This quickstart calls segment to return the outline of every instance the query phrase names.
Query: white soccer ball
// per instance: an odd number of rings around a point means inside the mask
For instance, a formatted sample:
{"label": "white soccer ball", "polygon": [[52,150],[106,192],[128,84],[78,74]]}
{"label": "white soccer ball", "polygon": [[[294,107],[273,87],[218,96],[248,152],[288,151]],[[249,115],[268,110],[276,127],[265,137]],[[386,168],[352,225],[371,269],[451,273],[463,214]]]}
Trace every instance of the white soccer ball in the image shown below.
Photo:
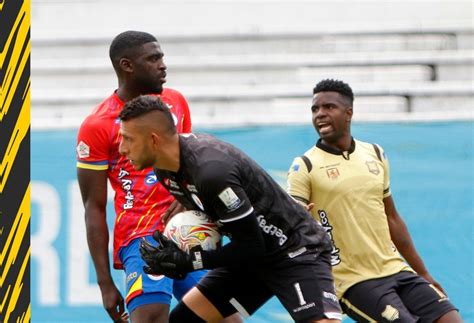
{"label": "white soccer ball", "polygon": [[167,223],[163,233],[166,237],[176,243],[180,249],[187,252],[194,247],[200,245],[203,250],[215,250],[220,245],[221,237],[216,224],[203,212],[193,210],[191,211],[184,211],[173,216]]}

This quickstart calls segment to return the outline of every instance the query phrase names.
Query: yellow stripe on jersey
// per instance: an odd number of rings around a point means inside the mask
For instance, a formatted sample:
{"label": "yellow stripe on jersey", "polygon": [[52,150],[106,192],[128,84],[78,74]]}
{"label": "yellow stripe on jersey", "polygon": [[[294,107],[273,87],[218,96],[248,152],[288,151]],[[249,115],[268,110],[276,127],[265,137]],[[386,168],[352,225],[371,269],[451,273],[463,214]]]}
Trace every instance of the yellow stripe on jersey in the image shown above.
{"label": "yellow stripe on jersey", "polygon": [[94,170],[106,170],[108,169],[108,165],[96,165],[85,163],[77,162],[76,167],[77,165],[77,168],[87,169]]}

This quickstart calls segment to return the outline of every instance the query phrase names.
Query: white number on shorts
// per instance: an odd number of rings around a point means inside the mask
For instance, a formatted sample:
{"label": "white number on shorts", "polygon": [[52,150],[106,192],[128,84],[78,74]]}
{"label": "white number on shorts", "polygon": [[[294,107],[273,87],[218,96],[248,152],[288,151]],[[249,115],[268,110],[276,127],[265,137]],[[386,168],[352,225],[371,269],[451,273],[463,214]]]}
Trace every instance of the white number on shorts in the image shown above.
{"label": "white number on shorts", "polygon": [[294,285],[299,301],[300,305],[302,306],[306,304],[306,302],[303,296],[303,294],[301,290],[300,284],[299,283],[295,283]]}

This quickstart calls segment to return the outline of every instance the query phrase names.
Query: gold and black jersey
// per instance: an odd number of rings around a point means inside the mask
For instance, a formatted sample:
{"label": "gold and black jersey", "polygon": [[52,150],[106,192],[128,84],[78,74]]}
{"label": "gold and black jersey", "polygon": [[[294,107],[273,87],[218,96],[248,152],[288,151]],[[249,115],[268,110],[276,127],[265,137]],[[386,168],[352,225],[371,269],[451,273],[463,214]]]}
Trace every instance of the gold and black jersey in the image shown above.
{"label": "gold and black jersey", "polygon": [[306,204],[315,203],[311,213],[315,219],[319,220],[331,238],[333,245],[331,259],[338,297],[342,297],[343,293],[354,284],[370,279],[388,276],[403,270],[412,270],[402,258],[391,240],[383,199],[390,196],[389,163],[382,148],[377,145],[354,140],[349,151],[341,152],[319,142],[302,156],[295,158],[288,173],[288,191],[290,195]]}

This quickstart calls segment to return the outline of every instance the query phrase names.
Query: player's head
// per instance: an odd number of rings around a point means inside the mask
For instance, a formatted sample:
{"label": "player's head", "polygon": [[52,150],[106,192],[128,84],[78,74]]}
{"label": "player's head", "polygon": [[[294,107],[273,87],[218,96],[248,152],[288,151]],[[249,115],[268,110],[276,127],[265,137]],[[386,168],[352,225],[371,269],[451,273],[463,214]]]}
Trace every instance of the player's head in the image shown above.
{"label": "player's head", "polygon": [[112,63],[120,82],[125,83],[135,91],[137,91],[142,94],[162,93],[163,85],[166,81],[166,66],[163,60],[163,52],[155,36],[145,32],[137,31],[125,31],[116,36],[110,45],[109,54]]}
{"label": "player's head", "polygon": [[326,79],[319,82],[313,89],[313,98],[311,107],[313,124],[315,128],[322,140],[329,144],[338,142],[343,137],[350,136],[350,124],[353,112],[353,107],[354,95],[352,90],[349,85],[339,80]]}
{"label": "player's head", "polygon": [[165,146],[169,138],[177,134],[174,120],[168,107],[159,97],[152,95],[142,95],[126,103],[119,115],[121,122],[121,126],[120,133],[122,137],[119,148],[119,152],[130,160],[135,169],[140,170],[155,165],[160,156],[159,155],[160,150]]}

